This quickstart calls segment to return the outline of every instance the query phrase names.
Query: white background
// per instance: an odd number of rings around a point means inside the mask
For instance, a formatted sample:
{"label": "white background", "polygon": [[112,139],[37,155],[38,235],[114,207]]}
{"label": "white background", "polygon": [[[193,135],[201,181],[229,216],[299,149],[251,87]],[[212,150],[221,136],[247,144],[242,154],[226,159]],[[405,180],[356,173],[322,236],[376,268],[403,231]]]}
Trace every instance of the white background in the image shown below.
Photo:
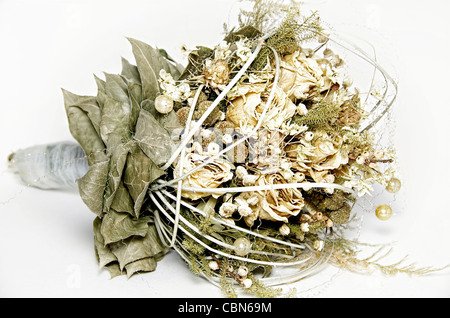
{"label": "white background", "polygon": [[[181,59],[180,46],[215,45],[222,37],[222,23],[233,17],[237,3],[230,0],[107,1],[27,0],[0,0],[0,294],[5,297],[223,297],[220,290],[192,274],[175,253],[169,254],[153,273],[137,275],[128,280],[124,276],[110,280],[107,271],[98,269],[94,254],[92,228],[93,215],[83,204],[77,193],[37,190],[23,186],[7,169],[6,157],[14,150],[32,145],[72,139],[69,132],[60,88],[82,95],[94,95],[96,91],[93,73],[101,77],[103,72],[120,73],[120,56],[133,61],[130,46],[125,37],[132,37],[165,49],[177,59]],[[396,122],[395,139],[399,154],[403,187],[395,202],[395,215],[387,222],[378,221],[372,212],[364,216],[361,240],[371,243],[395,243],[392,259],[397,260],[408,254],[411,262],[426,266],[442,266],[450,263],[450,171],[450,108],[448,95],[449,61],[449,2],[442,0],[417,1],[383,0],[363,1],[309,1],[306,8],[317,8],[326,22],[363,34],[370,31],[382,39],[381,47],[389,52],[389,60],[400,89],[394,112]],[[450,270],[424,277],[366,275],[344,272],[334,275],[328,268],[322,273],[296,285],[300,297],[450,297]],[[310,291],[308,286],[320,286]]]}

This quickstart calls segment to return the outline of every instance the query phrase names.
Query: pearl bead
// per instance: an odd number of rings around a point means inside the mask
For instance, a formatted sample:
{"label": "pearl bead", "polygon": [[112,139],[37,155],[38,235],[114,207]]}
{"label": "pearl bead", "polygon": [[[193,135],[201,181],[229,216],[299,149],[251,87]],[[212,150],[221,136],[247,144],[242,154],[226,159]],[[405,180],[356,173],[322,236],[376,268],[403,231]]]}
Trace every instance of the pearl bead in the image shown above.
{"label": "pearl bead", "polygon": [[392,215],[392,209],[389,205],[383,204],[379,206],[378,206],[375,212],[376,215],[379,219],[384,221],[390,219],[390,218]]}
{"label": "pearl bead", "polygon": [[174,103],[173,99],[166,95],[159,95],[155,100],[155,108],[158,112],[162,114],[166,114],[170,113],[173,109]]}
{"label": "pearl bead", "polygon": [[401,182],[399,179],[395,178],[391,178],[388,183],[386,187],[386,190],[391,193],[396,193],[400,190],[401,186]]}
{"label": "pearl bead", "polygon": [[236,239],[233,245],[235,248],[235,253],[239,256],[243,256],[247,255],[250,251],[251,247],[251,245],[250,241],[246,238],[243,237],[241,238]]}

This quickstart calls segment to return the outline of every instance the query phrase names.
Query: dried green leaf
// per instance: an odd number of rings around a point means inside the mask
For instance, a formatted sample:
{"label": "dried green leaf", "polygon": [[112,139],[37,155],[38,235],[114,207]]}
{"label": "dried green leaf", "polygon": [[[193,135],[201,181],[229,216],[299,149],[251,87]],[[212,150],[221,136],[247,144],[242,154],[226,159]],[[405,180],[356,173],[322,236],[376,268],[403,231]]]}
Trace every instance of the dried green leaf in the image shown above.
{"label": "dried green leaf", "polygon": [[148,231],[146,237],[137,236],[133,236],[125,240],[110,244],[111,250],[118,259],[121,270],[127,265],[135,261],[151,257],[155,257],[158,259],[167,252],[167,250],[160,241],[154,224],[148,225]]}
{"label": "dried green leaf", "polygon": [[145,217],[137,219],[132,218],[128,213],[120,213],[115,211],[111,209],[102,219],[100,230],[102,236],[103,236],[105,244],[108,244],[124,240],[132,236],[140,236],[145,237],[148,231],[148,222],[150,222],[150,217]]}
{"label": "dried green leaf", "polygon": [[160,169],[145,155],[140,151],[136,153],[129,153],[128,156],[124,176],[124,183],[134,202],[134,212],[137,218],[139,217],[141,208],[143,204],[150,183],[152,182],[164,174],[164,171]]}
{"label": "dried green leaf", "polygon": [[147,258],[141,259],[125,265],[125,268],[128,279],[129,278],[134,274],[138,272],[151,272],[155,270],[157,266],[157,262],[154,257],[149,257]]}
{"label": "dried green leaf", "polygon": [[131,107],[131,113],[130,126],[132,127],[132,131],[134,134],[137,120],[138,119],[141,108],[142,94],[142,87],[141,85],[134,82],[129,82],[128,85],[128,94],[130,99]]}
{"label": "dried green leaf", "polygon": [[118,262],[114,262],[107,265],[104,267],[107,268],[109,270],[111,279],[115,277],[123,275],[124,273],[120,268]]}
{"label": "dried green leaf", "polygon": [[140,75],[137,66],[134,65],[124,58],[122,58],[122,70],[121,75],[126,78],[128,82],[131,82],[136,83],[140,85],[141,83]]}
{"label": "dried green leaf", "polygon": [[188,79],[192,77],[200,75],[203,69],[203,64],[205,60],[210,58],[214,56],[214,51],[207,47],[201,46],[197,46],[197,49],[191,52],[188,57],[188,64],[179,78],[181,80]]}
{"label": "dried green leaf", "polygon": [[106,78],[105,86],[106,92],[101,118],[100,129],[102,139],[108,148],[113,148],[119,144],[128,141],[131,137],[131,124],[132,120],[131,115],[131,107],[128,95],[128,88],[121,75],[105,74]]}
{"label": "dried green leaf", "polygon": [[170,56],[169,55],[166,50],[162,49],[158,49],[159,53],[167,60],[169,61],[170,72],[173,77],[173,78],[177,79],[183,71],[184,70],[184,66],[183,66],[176,61]]}
{"label": "dried green leaf", "polygon": [[159,166],[165,163],[170,157],[175,147],[175,145],[169,133],[149,112],[142,109],[136,124],[136,132],[134,138],[137,143],[142,150],[150,159],[154,163]]}
{"label": "dried green leaf", "polygon": [[122,183],[122,175],[125,167],[126,161],[128,154],[137,145],[132,141],[127,143],[118,145],[113,149],[107,149],[112,152],[111,157],[109,164],[109,169],[107,175],[106,190],[105,188],[103,209],[106,213],[113,203],[116,193],[119,187]]}
{"label": "dried green leaf", "polygon": [[106,94],[106,82],[95,75],[94,76],[97,87],[97,95],[96,97],[99,107],[102,111],[105,100]]}
{"label": "dried green leaf", "polygon": [[118,187],[114,194],[110,208],[116,211],[121,212],[126,212],[135,217],[137,217],[134,210],[134,204],[133,200],[128,191],[128,190],[122,180],[121,179]]}
{"label": "dried green leaf", "polygon": [[70,131],[72,135],[82,147],[87,157],[89,165],[97,160],[105,159],[103,157],[105,146],[98,133],[100,123],[99,118],[100,114],[100,110],[95,98],[90,96],[80,96],[63,89],[64,100],[66,112],[68,118]]}
{"label": "dried green leaf", "polygon": [[88,207],[88,208],[98,216],[101,217],[103,210],[104,194],[107,181],[107,177],[109,169],[109,161],[104,161],[102,162],[98,162],[90,165],[88,170],[86,174],[81,178],[77,181],[80,195],[83,201]]}
{"label": "dried green leaf", "polygon": [[128,38],[132,46],[132,49],[140,76],[142,88],[143,99],[147,99],[154,100],[161,92],[158,79],[161,68],[170,73],[172,71],[168,61],[164,57],[158,50],[143,42],[130,38]]}
{"label": "dried green leaf", "polygon": [[128,88],[127,83],[125,78],[120,75],[114,74],[105,73],[105,89],[107,95],[115,100],[125,103],[129,103]]}
{"label": "dried green leaf", "polygon": [[102,268],[109,264],[114,262],[118,262],[116,256],[111,252],[110,248],[106,245],[103,237],[100,230],[101,228],[102,220],[98,217],[94,220],[93,224],[94,240],[95,250],[97,258],[100,268]]}

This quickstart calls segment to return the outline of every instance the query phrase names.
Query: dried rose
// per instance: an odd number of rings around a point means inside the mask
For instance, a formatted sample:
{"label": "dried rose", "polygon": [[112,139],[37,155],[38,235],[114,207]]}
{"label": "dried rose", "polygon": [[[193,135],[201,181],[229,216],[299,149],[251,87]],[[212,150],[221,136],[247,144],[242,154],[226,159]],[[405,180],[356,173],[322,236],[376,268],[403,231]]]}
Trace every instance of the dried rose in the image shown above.
{"label": "dried rose", "polygon": [[310,176],[316,182],[326,182],[325,178],[329,174],[331,170],[337,169],[348,163],[348,153],[344,150],[342,137],[335,135],[333,136],[324,131],[319,130],[315,131],[313,140],[311,141],[312,147],[305,151],[303,145],[298,143],[288,145],[285,149],[286,153],[293,162],[293,168]]}
{"label": "dried rose", "polygon": [[[233,175],[231,170],[235,167],[228,161],[223,159],[218,158],[193,173],[184,178],[182,182],[182,187],[209,188],[217,188],[223,183],[232,179]],[[193,153],[190,153],[185,156],[183,163],[183,175],[205,162],[208,157]],[[211,195],[210,193],[195,192],[187,191],[182,191],[182,196],[189,199],[194,200]],[[174,177],[177,178],[181,176],[179,172],[179,160],[174,168]]]}
{"label": "dried rose", "polygon": [[274,86],[266,87],[266,85],[256,84],[241,84],[237,90],[232,94],[236,97],[230,100],[230,105],[227,110],[226,117],[227,121],[233,123],[237,127],[247,126],[252,127],[256,126],[261,118],[261,115],[266,107],[266,101],[272,89],[275,89],[273,101],[267,108],[262,124],[265,127],[271,129],[277,129],[296,113],[297,107],[287,95],[279,86]]}
{"label": "dried rose", "polygon": [[259,84],[238,84],[233,91],[228,94],[228,98],[230,98],[230,104],[227,109],[226,116],[226,120],[234,125],[234,127],[249,126],[256,126],[257,122],[256,112],[258,111],[262,112],[261,106],[262,100],[261,95],[265,88],[265,85]]}
{"label": "dried rose", "polygon": [[283,89],[290,98],[300,99],[304,100],[315,96],[319,93],[329,89],[332,84],[332,80],[326,75],[330,72],[327,72],[328,65],[324,63],[319,64],[318,60],[311,57],[307,57],[303,52],[297,51],[292,54],[285,56],[282,61],[281,64],[280,80],[278,85]]}
{"label": "dried rose", "polygon": [[[264,190],[252,192],[245,192],[239,195],[236,199],[237,204],[243,201],[247,202],[252,212],[250,215],[243,216],[247,225],[252,226],[255,220],[259,218],[264,220],[288,222],[289,217],[298,215],[304,206],[304,199],[300,190],[296,188],[289,188],[276,190],[274,189],[268,190]],[[265,175],[260,175],[255,182],[255,186],[263,186],[275,184],[284,184],[288,183],[280,174],[267,174]],[[255,196],[258,200],[254,200]],[[257,204],[252,204],[254,202]]]}

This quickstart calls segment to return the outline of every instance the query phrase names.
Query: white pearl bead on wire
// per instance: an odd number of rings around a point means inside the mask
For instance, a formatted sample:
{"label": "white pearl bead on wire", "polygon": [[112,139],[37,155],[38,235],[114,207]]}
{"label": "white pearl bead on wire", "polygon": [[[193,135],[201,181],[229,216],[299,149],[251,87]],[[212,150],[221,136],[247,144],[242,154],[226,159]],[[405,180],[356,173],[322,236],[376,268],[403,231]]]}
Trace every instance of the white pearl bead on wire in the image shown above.
{"label": "white pearl bead on wire", "polygon": [[155,108],[159,113],[163,114],[167,114],[171,112],[173,110],[174,102],[172,98],[166,95],[159,95],[155,100]]}

